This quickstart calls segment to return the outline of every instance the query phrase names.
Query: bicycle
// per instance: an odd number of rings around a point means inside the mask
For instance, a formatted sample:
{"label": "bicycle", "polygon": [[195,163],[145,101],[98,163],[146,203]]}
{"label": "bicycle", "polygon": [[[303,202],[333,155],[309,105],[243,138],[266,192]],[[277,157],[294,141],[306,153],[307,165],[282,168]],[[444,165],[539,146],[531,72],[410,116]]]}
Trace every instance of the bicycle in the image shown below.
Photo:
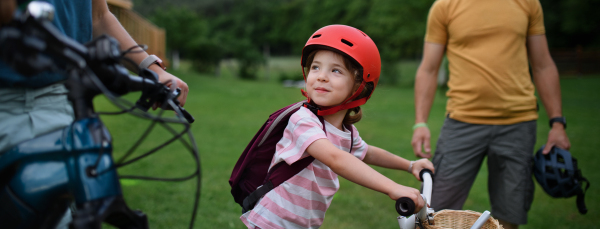
{"label": "bicycle", "polygon": [[[61,34],[51,22],[54,9],[49,3],[32,1],[24,13],[17,12],[12,23],[0,29],[0,43],[4,50],[3,60],[24,75],[50,70],[63,70],[69,74],[66,84],[69,89],[68,98],[72,102],[75,114],[75,121],[63,129],[51,132],[21,143],[0,154],[0,221],[3,228],[55,228],[64,213],[73,204],[73,218],[69,228],[101,228],[103,221],[119,228],[148,228],[147,216],[139,210],[131,210],[123,199],[119,178],[171,181],[182,181],[197,177],[194,207],[189,227],[193,226],[200,196],[200,160],[190,127],[194,119],[177,101],[179,93],[174,82],[170,88],[158,82],[157,74],[147,69],[139,69],[139,76],[130,75],[121,62],[131,61],[123,56],[139,46],[121,52],[118,42],[113,38],[105,35],[83,45]],[[126,175],[118,175],[116,169],[148,156],[178,139],[188,149],[196,161],[196,171],[189,176],[177,178],[162,178]],[[115,163],[112,154],[112,140],[109,132],[100,119],[98,114],[117,114],[128,113],[152,120],[149,128],[123,157]],[[157,147],[132,159],[127,159],[158,122],[174,136]],[[110,113],[103,113],[94,111],[93,98],[103,93],[122,111]],[[133,91],[142,91],[140,98],[135,104],[119,97]],[[176,111],[177,118],[162,117],[165,108]],[[162,109],[156,116],[147,112],[155,104],[160,104]],[[184,130],[177,132],[168,123],[184,125]],[[186,142],[183,138],[184,134],[190,137]]]}
{"label": "bicycle", "polygon": [[420,177],[423,182],[423,190],[421,195],[426,205],[418,213],[414,214],[415,210],[415,203],[409,197],[403,197],[397,200],[395,205],[396,211],[401,215],[397,217],[400,229],[407,229],[422,228],[433,229],[456,228],[462,229],[463,228],[477,229],[481,228],[490,229],[501,229],[502,227],[497,220],[490,217],[489,210],[482,213],[472,211],[446,210],[435,212],[434,209],[429,207],[431,203],[432,184],[433,182],[432,175],[432,171],[428,169],[424,169],[419,172]]}

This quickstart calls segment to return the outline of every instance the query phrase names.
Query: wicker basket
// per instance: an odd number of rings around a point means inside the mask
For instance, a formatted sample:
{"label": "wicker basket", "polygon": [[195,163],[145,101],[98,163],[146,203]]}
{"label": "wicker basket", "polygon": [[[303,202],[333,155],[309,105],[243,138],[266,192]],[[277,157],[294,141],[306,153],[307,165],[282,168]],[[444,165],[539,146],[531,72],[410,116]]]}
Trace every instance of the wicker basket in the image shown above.
{"label": "wicker basket", "polygon": [[[469,229],[481,215],[481,213],[468,210],[442,210],[434,213],[434,217],[435,225],[423,225],[428,229]],[[480,228],[485,229],[503,229],[503,227],[499,224],[497,220],[490,216],[485,224]]]}

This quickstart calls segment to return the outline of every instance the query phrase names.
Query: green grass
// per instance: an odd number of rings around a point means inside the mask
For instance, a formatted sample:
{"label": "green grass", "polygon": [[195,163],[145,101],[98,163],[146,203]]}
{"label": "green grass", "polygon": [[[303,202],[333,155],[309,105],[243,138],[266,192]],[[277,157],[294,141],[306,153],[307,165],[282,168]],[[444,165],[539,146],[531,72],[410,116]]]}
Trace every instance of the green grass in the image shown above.
{"label": "green grass", "polygon": [[[190,85],[190,93],[185,108],[197,118],[192,129],[202,160],[202,181],[201,200],[194,228],[245,228],[239,219],[241,209],[232,199],[228,182],[231,171],[240,154],[270,113],[286,105],[304,99],[297,88],[283,88],[276,80],[242,81],[230,76],[215,77],[180,71],[175,73]],[[600,157],[596,151],[600,148],[600,131],[596,119],[600,111],[599,95],[600,77],[562,79],[563,111],[569,122],[568,132],[572,145],[571,153],[578,158],[584,175],[594,184],[585,196],[589,212],[584,216],[577,213],[575,198],[563,199],[552,199],[537,185],[528,225],[521,228],[596,228],[598,220],[594,217],[600,210],[600,192],[596,187],[600,182],[600,172],[593,170]],[[414,99],[412,87],[396,87],[381,85],[368,103],[363,107],[365,115],[362,121],[356,125],[365,141],[370,144],[379,146],[408,159],[415,159],[410,144],[414,119]],[[126,200],[132,209],[142,209],[148,216],[151,228],[185,228],[189,222],[192,210],[195,181],[170,183],[162,182],[123,180],[123,189]],[[385,195],[341,179],[341,189],[336,195],[325,220],[323,228],[398,228],[394,203]],[[181,144],[176,143],[145,159],[119,170],[119,174],[135,174],[155,176],[181,176],[193,173],[195,165],[193,159]],[[112,134],[116,158],[123,154],[149,125],[149,121],[127,115],[102,117]],[[487,169],[483,166],[464,208],[482,212],[490,208],[487,192]],[[445,96],[440,91],[436,96],[429,122],[434,148],[444,117]],[[420,183],[406,172],[378,169],[383,174],[404,185],[419,187]],[[146,149],[157,145],[171,135],[161,127],[157,127],[142,146]],[[538,124],[537,148],[546,141],[548,128],[546,115],[542,110]],[[96,101],[97,110],[115,110],[105,99],[99,97]],[[413,70],[416,64],[409,64]]]}

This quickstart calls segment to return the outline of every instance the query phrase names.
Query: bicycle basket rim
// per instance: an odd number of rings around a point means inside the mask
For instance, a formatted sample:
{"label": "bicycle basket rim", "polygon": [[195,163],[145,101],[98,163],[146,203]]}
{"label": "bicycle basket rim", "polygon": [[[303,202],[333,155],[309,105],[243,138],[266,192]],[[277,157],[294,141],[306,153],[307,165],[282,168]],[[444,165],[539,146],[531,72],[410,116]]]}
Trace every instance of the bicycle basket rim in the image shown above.
{"label": "bicycle basket rim", "polygon": [[[461,228],[469,229],[481,215],[482,213],[477,212],[469,210],[442,210],[434,213],[434,217],[435,225],[423,225],[428,229],[463,229]],[[504,229],[497,220],[490,216],[490,217],[486,222],[480,229]]]}

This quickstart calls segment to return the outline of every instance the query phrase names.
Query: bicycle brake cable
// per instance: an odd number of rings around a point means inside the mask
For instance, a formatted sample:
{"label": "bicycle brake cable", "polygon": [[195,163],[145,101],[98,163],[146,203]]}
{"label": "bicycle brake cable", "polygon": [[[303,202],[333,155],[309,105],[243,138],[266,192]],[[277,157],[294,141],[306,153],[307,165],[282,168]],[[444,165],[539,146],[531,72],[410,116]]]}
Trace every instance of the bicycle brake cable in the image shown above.
{"label": "bicycle brake cable", "polygon": [[[161,146],[156,147],[151,153],[146,153],[144,157],[149,155],[155,152],[159,149],[169,144],[178,138],[183,142],[186,142],[181,138],[186,132],[192,145],[184,144],[190,151],[196,162],[196,171],[191,175],[179,178],[161,178],[151,177],[133,176],[119,177],[133,179],[155,180],[162,181],[181,181],[188,180],[194,177],[197,177],[195,199],[189,227],[193,228],[199,204],[200,191],[201,185],[201,166],[199,154],[197,150],[197,146],[193,138],[189,124],[187,121],[183,120],[183,114],[178,110],[176,104],[175,106],[171,100],[166,102],[173,106],[175,111],[178,115],[179,119],[165,117],[152,115],[146,112],[139,112],[131,107],[136,106],[132,104],[126,108],[120,103],[130,103],[129,101],[119,98],[107,89],[95,74],[88,74],[91,80],[104,94],[114,104],[123,111],[125,111],[136,116],[144,118],[166,125],[165,122],[182,124],[187,127],[181,132]],[[163,110],[161,110],[158,115],[162,115]],[[136,161],[143,157],[140,157],[135,160]]]}

